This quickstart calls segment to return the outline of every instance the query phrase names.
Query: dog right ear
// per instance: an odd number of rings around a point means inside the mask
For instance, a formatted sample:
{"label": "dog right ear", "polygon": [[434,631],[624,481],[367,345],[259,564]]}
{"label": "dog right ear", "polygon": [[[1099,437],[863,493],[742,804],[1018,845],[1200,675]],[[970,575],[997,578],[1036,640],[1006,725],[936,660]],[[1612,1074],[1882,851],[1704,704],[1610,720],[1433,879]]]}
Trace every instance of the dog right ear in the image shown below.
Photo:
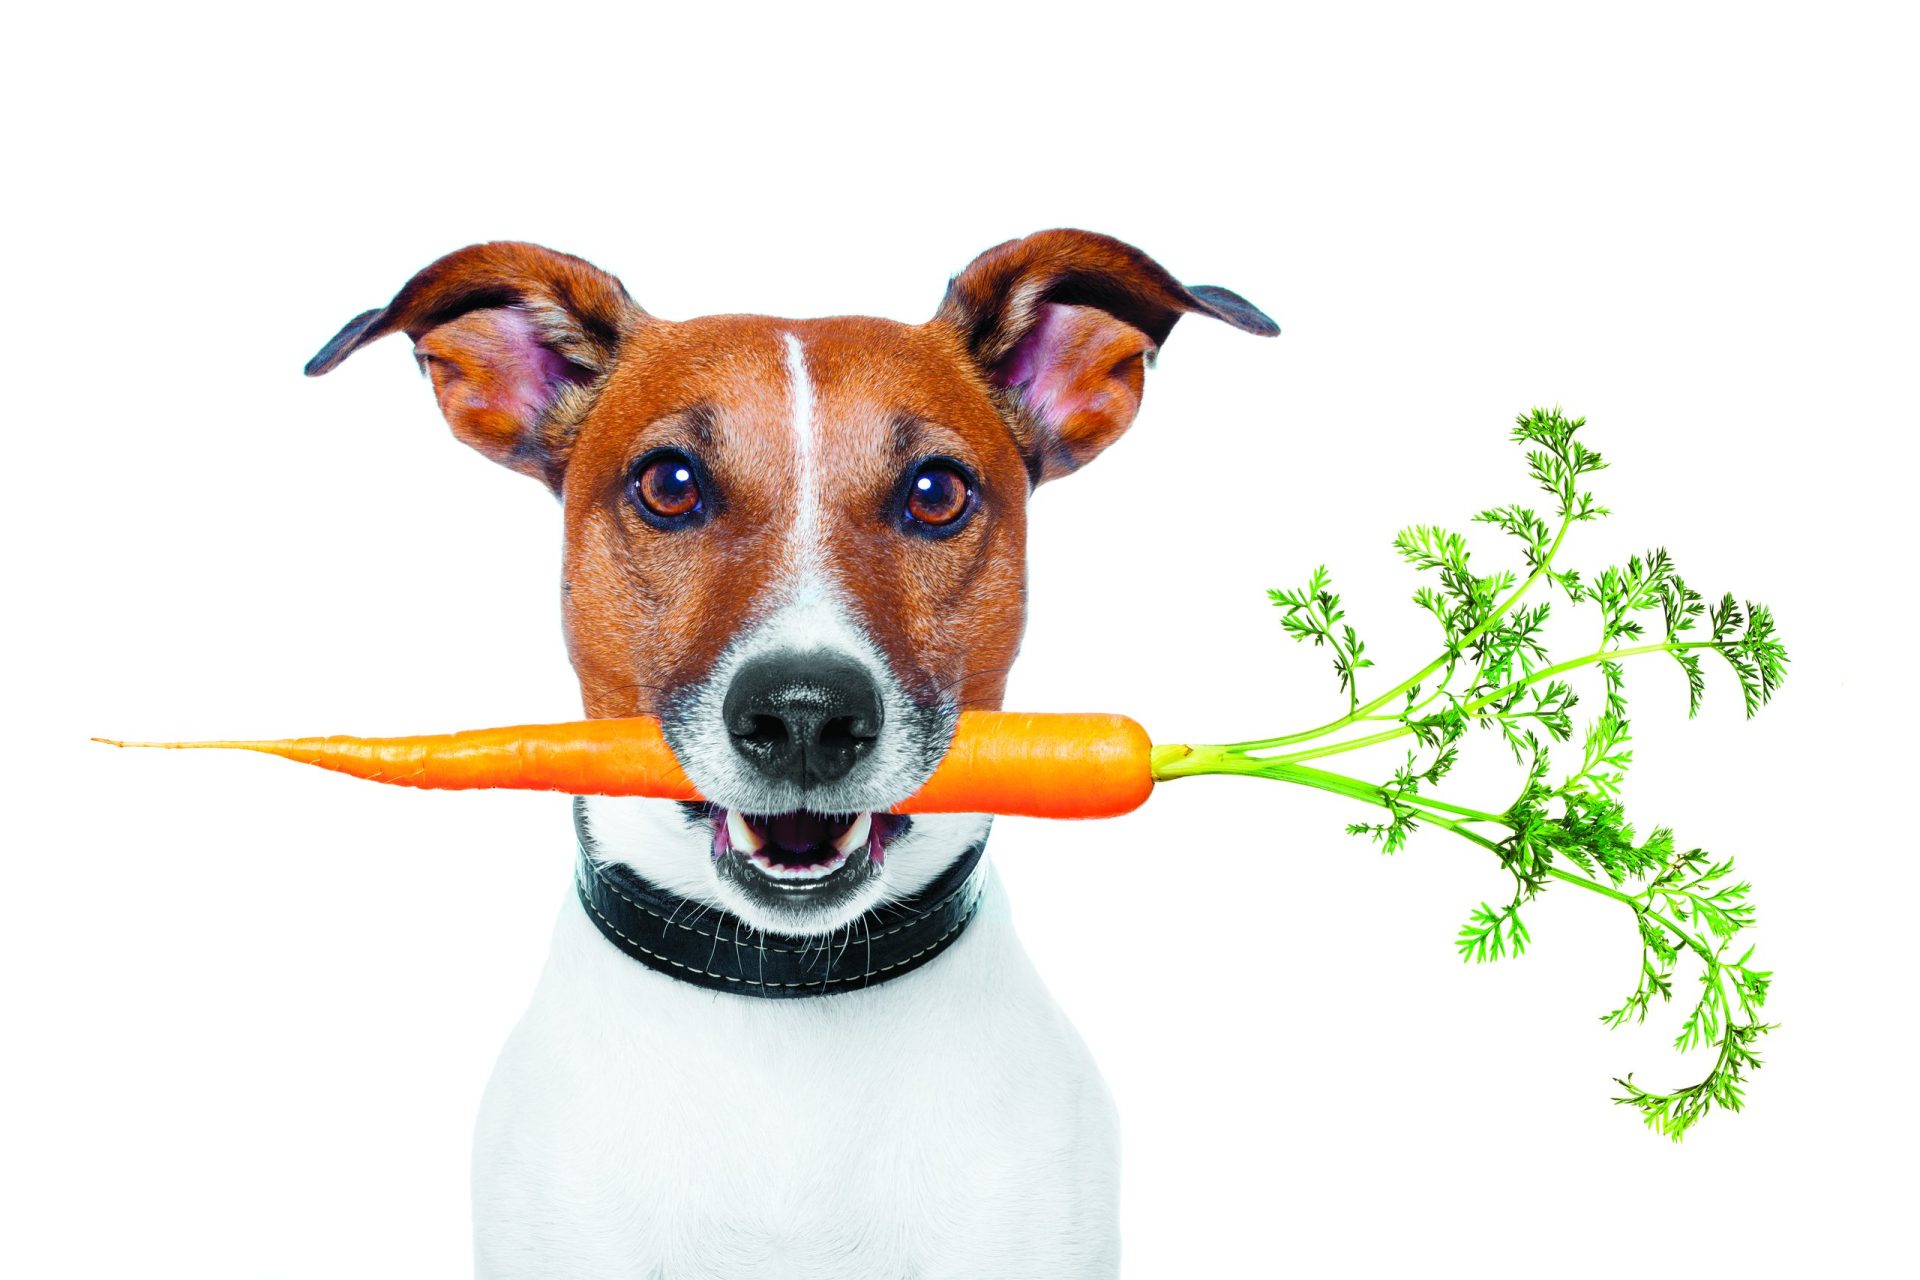
{"label": "dog right ear", "polygon": [[577,423],[594,386],[610,371],[624,335],[646,316],[615,277],[576,257],[527,243],[494,242],[467,247],[445,256],[415,275],[386,306],[356,316],[305,365],[308,377],[327,373],[359,348],[390,333],[403,330],[414,340],[416,357],[430,377],[443,414],[457,439],[510,468],[540,479],[558,493]]}
{"label": "dog right ear", "polygon": [[1280,331],[1271,319],[1241,296],[1220,286],[1185,286],[1140,250],[1108,236],[1075,229],[1054,229],[986,250],[953,279],[933,322],[950,328],[986,379],[1026,455],[1035,484],[1070,473],[1114,442],[1132,423],[1140,403],[1146,368],[1183,314],[1207,315],[1255,335],[1272,336]]}

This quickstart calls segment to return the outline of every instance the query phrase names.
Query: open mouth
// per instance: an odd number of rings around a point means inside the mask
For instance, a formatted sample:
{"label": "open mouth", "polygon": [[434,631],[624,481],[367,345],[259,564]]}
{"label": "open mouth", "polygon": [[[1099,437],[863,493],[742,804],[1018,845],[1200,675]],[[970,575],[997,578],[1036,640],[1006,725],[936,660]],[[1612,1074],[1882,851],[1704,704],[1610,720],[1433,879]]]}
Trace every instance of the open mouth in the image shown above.
{"label": "open mouth", "polygon": [[809,895],[835,883],[865,879],[883,865],[888,844],[906,830],[911,819],[883,813],[821,814],[803,810],[773,815],[752,815],[708,804],[703,811],[712,827],[712,856],[736,881],[743,870],[768,888],[784,894]]}

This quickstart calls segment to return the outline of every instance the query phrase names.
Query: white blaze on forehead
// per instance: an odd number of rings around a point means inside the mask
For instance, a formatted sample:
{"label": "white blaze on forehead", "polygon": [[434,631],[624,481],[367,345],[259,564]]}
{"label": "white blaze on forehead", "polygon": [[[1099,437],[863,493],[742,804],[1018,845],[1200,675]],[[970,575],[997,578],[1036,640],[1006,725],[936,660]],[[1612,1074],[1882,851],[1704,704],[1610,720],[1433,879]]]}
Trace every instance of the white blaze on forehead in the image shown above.
{"label": "white blaze on forehead", "polygon": [[[815,391],[800,338],[782,333],[790,397],[794,463],[788,498],[794,513],[780,545],[781,571],[764,600],[756,602],[759,619],[731,641],[683,707],[673,727],[674,749],[702,794],[715,803],[744,813],[784,813],[803,806],[827,813],[855,813],[884,809],[918,788],[932,768],[929,752],[944,747],[953,729],[945,711],[930,719],[906,694],[890,660],[855,613],[827,562],[822,486],[823,464]],[[725,716],[725,700],[738,673],[754,660],[776,653],[815,659],[836,656],[854,661],[870,674],[881,698],[883,729],[855,772],[834,785],[806,789],[760,776],[736,749]]]}
{"label": "white blaze on forehead", "polygon": [[783,335],[786,347],[786,367],[792,400],[791,419],[795,443],[795,517],[788,543],[789,571],[798,582],[811,584],[817,581],[824,569],[819,460],[813,385],[808,372],[802,342],[791,333]]}

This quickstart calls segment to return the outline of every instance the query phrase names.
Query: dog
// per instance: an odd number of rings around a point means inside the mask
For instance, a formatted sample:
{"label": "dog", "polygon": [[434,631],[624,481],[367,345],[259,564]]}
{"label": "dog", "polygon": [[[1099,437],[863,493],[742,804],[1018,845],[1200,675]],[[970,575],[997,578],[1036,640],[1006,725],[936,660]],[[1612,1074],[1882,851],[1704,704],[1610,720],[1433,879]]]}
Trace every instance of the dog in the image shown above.
{"label": "dog", "polygon": [[987,815],[890,816],[943,758],[962,708],[999,708],[1024,625],[1025,505],[1034,486],[1069,475],[1113,443],[1136,418],[1146,370],[1182,314],[1209,316],[1256,335],[1279,332],[1269,317],[1229,289],[1183,285],[1142,251],[1097,233],[1060,229],[999,244],[958,273],[928,323],[726,315],[668,322],[646,313],[615,278],[581,259],[530,244],[499,242],[459,249],[416,274],[386,306],[355,317],[306,367],[317,376],[385,334],[406,332],[456,438],[550,488],[564,506],[563,609],[567,645],[589,717],[654,715],[705,802],[576,798],[577,873],[534,998],[505,1046],[480,1108],[473,1159],[474,1266],[481,1277],[1080,1277],[1117,1273],[1118,1121],[1099,1071],[1025,956],[984,853]]}

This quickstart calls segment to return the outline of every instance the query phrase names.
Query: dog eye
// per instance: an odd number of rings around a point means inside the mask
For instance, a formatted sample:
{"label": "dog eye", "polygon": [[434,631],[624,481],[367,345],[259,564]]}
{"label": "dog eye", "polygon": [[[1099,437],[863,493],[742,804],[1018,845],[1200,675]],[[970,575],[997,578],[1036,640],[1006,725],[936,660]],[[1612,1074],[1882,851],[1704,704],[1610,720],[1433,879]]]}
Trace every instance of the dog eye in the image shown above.
{"label": "dog eye", "polygon": [[654,523],[675,525],[686,523],[703,510],[702,494],[693,462],[679,450],[665,449],[652,452],[644,456],[633,465],[628,484],[629,498],[643,514],[652,517]]}
{"label": "dog eye", "polygon": [[931,460],[920,464],[910,479],[905,506],[905,513],[909,521],[928,530],[954,531],[972,511],[977,500],[971,476],[956,463],[946,460]]}

